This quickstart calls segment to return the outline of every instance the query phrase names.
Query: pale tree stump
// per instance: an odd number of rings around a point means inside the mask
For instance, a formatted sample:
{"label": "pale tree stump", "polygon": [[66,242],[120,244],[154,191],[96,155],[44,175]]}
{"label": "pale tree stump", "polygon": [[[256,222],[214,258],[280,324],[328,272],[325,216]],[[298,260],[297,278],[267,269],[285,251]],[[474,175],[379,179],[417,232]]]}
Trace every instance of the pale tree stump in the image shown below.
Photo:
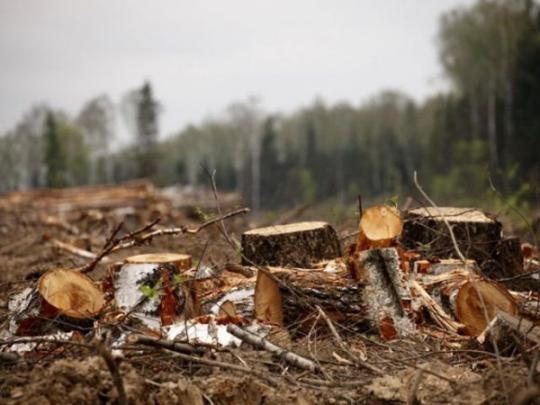
{"label": "pale tree stump", "polygon": [[137,318],[150,327],[156,329],[160,327],[169,325],[182,318],[188,319],[200,314],[199,304],[193,279],[183,274],[191,267],[191,255],[168,253],[159,254],[144,254],[126,258],[122,263],[111,266],[109,279],[114,293],[114,298],[119,309],[133,317]]}
{"label": "pale tree stump", "polygon": [[255,229],[245,232],[242,236],[243,264],[247,265],[252,264],[259,265],[282,266],[308,268],[322,261],[333,259],[342,255],[339,240],[335,231],[331,226],[324,222],[303,222],[284,225],[279,225]]}

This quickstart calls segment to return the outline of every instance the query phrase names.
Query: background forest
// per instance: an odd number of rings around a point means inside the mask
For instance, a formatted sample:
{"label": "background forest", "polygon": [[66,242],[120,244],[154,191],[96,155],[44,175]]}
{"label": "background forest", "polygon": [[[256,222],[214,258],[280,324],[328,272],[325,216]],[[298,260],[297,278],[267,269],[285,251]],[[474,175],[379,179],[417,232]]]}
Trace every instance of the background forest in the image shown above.
{"label": "background forest", "polygon": [[[118,107],[106,94],[92,98],[75,117],[45,105],[34,106],[12,130],[0,137],[0,192],[38,187],[59,187],[89,184],[114,183],[142,177],[149,177],[158,185],[208,185],[206,168],[215,169],[219,189],[238,191],[255,211],[323,200],[350,201],[358,195],[389,198],[406,195],[412,188],[412,171],[418,171],[422,184],[438,202],[458,202],[491,206],[501,203],[500,194],[513,204],[537,204],[540,174],[540,9],[535,2],[521,0],[484,0],[470,7],[451,10],[441,17],[437,42],[441,65],[452,86],[450,90],[435,94],[420,104],[399,90],[385,90],[359,105],[343,104],[328,105],[321,99],[290,114],[266,112],[258,99],[253,98],[227,106],[222,113],[196,125],[191,125],[170,136],[159,138],[160,102],[149,81],[127,93]],[[130,145],[114,148],[118,120],[123,120],[133,137]]]}

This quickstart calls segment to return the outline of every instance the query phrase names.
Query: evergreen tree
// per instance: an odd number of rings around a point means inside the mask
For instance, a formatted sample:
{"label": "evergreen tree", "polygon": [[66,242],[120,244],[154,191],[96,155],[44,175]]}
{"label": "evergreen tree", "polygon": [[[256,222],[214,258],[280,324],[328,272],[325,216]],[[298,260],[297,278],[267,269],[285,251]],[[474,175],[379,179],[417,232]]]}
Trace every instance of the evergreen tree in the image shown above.
{"label": "evergreen tree", "polygon": [[157,142],[159,129],[158,125],[159,105],[154,98],[153,92],[150,82],[145,82],[143,86],[139,91],[136,108],[136,126],[137,136],[139,176],[141,177],[154,176],[157,170],[158,163]]}
{"label": "evergreen tree", "polygon": [[52,112],[48,112],[46,117],[44,139],[45,137],[45,155],[46,177],[47,187],[62,187],[66,185],[65,171],[66,169],[65,155],[60,137],[56,120]]}

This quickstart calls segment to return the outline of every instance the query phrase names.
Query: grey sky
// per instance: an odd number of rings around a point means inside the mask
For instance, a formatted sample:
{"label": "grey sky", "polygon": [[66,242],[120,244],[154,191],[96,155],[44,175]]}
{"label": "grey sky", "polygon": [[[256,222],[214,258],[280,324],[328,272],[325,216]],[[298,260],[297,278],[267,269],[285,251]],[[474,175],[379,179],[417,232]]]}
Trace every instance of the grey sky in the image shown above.
{"label": "grey sky", "polygon": [[189,122],[198,122],[210,114],[218,113],[231,102],[245,99],[250,95],[260,95],[264,109],[271,111],[289,111],[308,104],[318,95],[328,102],[345,100],[357,104],[384,88],[400,89],[419,99],[443,87],[443,82],[437,59],[435,39],[439,14],[459,4],[471,4],[470,0],[294,0],[282,1],[234,0],[160,1],[138,0],[121,1],[107,0],[0,0],[0,132],[11,128],[34,103],[43,102],[75,114],[86,100],[101,93],[108,93],[116,102],[126,92],[148,79],[154,84],[156,95],[165,108],[162,118],[162,136],[177,131]]}

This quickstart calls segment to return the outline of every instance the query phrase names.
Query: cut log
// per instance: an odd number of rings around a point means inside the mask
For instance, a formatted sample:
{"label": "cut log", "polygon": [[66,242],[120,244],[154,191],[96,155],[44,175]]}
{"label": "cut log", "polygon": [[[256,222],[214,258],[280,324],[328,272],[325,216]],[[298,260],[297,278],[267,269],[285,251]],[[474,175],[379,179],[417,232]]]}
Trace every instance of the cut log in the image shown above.
{"label": "cut log", "polygon": [[472,336],[478,336],[485,329],[487,325],[496,315],[500,311],[506,312],[512,315],[517,315],[518,311],[517,305],[510,293],[503,287],[494,282],[486,280],[468,281],[460,288],[456,298],[456,313],[458,320],[466,326],[466,332]]}
{"label": "cut log", "polygon": [[401,233],[403,225],[399,212],[395,208],[384,205],[378,205],[366,209],[362,214],[359,225],[359,233],[357,245],[357,250],[364,250],[379,247],[377,248],[387,247],[391,245]]}
{"label": "cut log", "polygon": [[511,315],[500,311],[491,321],[482,333],[477,337],[477,341],[489,350],[494,350],[496,344],[498,352],[505,354],[511,352],[517,343],[525,346],[527,341],[540,346],[540,326],[536,325],[532,322],[526,319]]}
{"label": "cut log", "polygon": [[182,273],[191,267],[191,256],[180,254],[150,254],[148,255],[140,255],[127,258],[121,266],[116,265],[110,267],[110,277],[114,292],[114,297],[118,308],[133,317],[139,319],[149,327],[157,329],[161,326],[169,325],[182,318],[187,319],[200,315],[200,309],[194,280]]}
{"label": "cut log", "polygon": [[[255,297],[256,302],[267,304],[259,306],[257,315],[264,321],[278,323],[281,316],[283,317],[283,324],[292,334],[308,332],[318,314],[316,305],[319,305],[333,322],[346,324],[348,328],[355,328],[364,330],[366,325],[366,313],[360,292],[361,288],[356,281],[349,278],[347,272],[333,273],[318,270],[300,271],[292,269],[272,267],[265,268],[279,281],[279,295],[275,289],[275,284],[267,281],[268,275],[260,278],[265,281],[259,285],[270,288],[270,292],[257,289],[256,294],[263,293],[263,298]],[[277,308],[281,297],[282,309]],[[326,324],[321,319],[321,325]],[[271,299],[267,297],[277,297]]]}
{"label": "cut log", "polygon": [[476,209],[448,207],[435,208],[427,207],[410,211],[406,214],[401,240],[402,244],[409,249],[413,249],[421,253],[425,258],[458,258],[448,229],[444,221],[445,218],[452,229],[460,250],[467,259],[475,260],[487,276],[494,271],[495,251],[501,239],[502,225],[482,212]]}
{"label": "cut log", "polygon": [[411,297],[408,286],[401,278],[401,272],[398,251],[394,248],[368,250],[360,253],[358,267],[364,269],[366,284],[362,292],[363,301],[368,311],[370,320],[381,332],[385,337],[390,337],[395,334],[385,332],[393,327],[397,336],[406,336],[414,330],[414,326],[409,319],[406,309],[410,307]]}
{"label": "cut log", "polygon": [[303,222],[284,225],[279,225],[255,229],[245,232],[242,236],[243,264],[247,265],[251,264],[262,265],[298,267],[308,268],[321,261],[333,259],[342,255],[339,240],[335,231],[331,226],[324,222]]}

